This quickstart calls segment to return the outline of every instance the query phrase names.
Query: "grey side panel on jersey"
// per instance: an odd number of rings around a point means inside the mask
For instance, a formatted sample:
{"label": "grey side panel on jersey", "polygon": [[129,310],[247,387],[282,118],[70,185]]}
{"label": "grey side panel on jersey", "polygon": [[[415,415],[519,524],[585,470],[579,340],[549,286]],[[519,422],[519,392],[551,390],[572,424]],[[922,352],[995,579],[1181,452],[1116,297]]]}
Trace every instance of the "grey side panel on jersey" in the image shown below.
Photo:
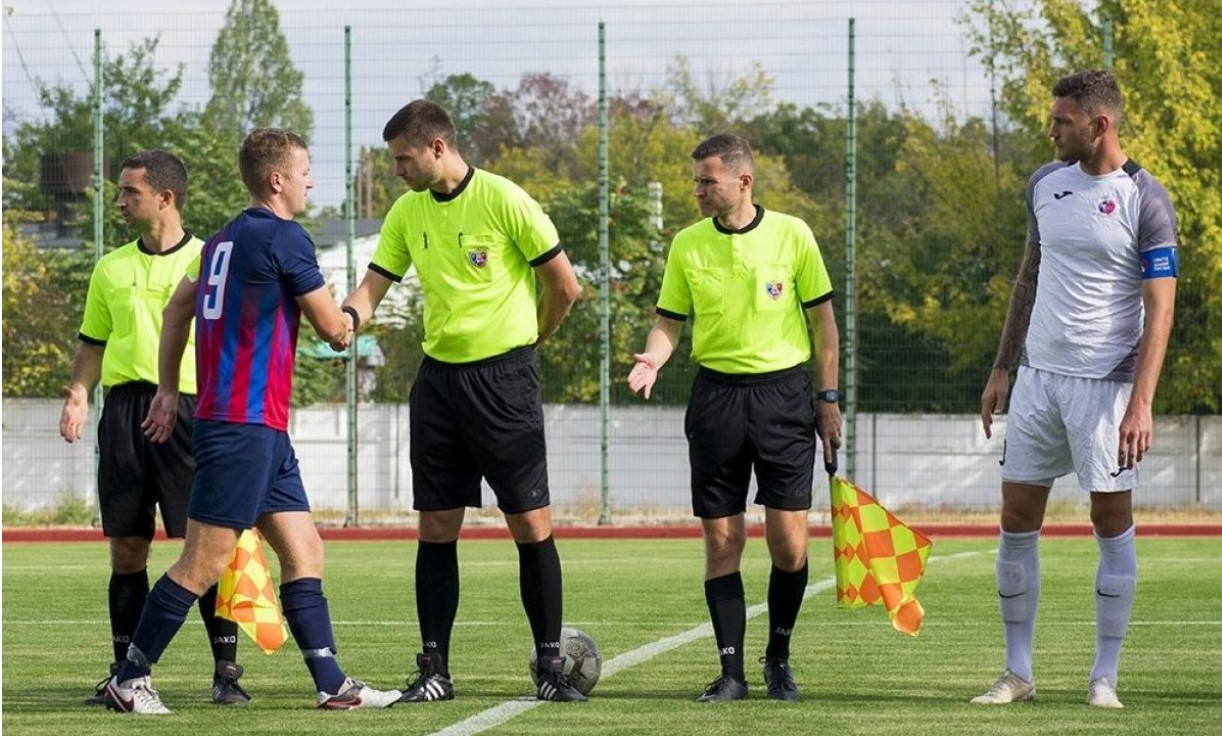
{"label": "grey side panel on jersey", "polygon": [[1132,176],[1140,195],[1140,205],[1137,240],[1138,250],[1142,252],[1159,247],[1178,247],[1178,229],[1176,216],[1167,191],[1154,176],[1144,169],[1140,169]]}

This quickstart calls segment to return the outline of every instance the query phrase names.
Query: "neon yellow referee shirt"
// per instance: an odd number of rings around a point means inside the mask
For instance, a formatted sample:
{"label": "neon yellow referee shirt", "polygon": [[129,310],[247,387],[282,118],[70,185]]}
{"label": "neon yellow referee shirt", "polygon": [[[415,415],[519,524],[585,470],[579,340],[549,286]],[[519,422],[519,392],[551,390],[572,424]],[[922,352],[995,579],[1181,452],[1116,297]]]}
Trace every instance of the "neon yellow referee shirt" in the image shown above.
{"label": "neon yellow referee shirt", "polygon": [[[96,265],[91,277],[79,339],[90,344],[104,346],[101,381],[105,388],[131,382],[158,383],[158,352],[164,308],[193,262],[197,267],[203,242],[188,232],[180,243],[163,253],[153,253],[144,249],[138,239],[103,256]],[[180,393],[193,395],[197,393],[194,349],[194,329],[192,325],[187,349],[182,360],[179,389]]]}
{"label": "neon yellow referee shirt", "polygon": [[756,206],[756,219],[739,231],[726,230],[713,218],[707,218],[680,231],[671,243],[656,311],[659,315],[682,321],[694,314],[692,357],[703,367],[729,374],[757,374],[786,369],[807,362],[811,354],[809,330],[804,311],[833,297],[832,287],[818,245],[809,227],[800,219]]}
{"label": "neon yellow referee shirt", "polygon": [[398,283],[414,264],[424,296],[425,354],[446,363],[467,363],[499,355],[537,341],[538,333],[535,275],[531,269],[561,253],[558,234],[551,220],[527,193],[508,179],[472,167],[455,191],[443,196],[430,191],[404,193],[395,203],[383,223],[378,244],[369,268]]}

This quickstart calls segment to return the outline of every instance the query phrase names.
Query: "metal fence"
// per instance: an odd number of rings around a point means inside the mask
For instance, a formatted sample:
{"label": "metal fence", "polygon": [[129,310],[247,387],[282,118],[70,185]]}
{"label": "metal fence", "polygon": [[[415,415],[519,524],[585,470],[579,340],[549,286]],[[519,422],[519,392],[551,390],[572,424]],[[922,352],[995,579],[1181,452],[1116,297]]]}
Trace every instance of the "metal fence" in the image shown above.
{"label": "metal fence", "polygon": [[[891,206],[915,180],[892,184],[896,152],[915,125],[939,135],[983,125],[994,164],[1008,155],[998,143],[998,83],[970,52],[967,11],[961,2],[802,2],[510,7],[457,2],[442,9],[322,10],[312,3],[284,3],[277,17],[293,66],[303,74],[301,98],[312,111],[311,149],[316,186],[310,223],[331,281],[341,293],[362,273],[378,224],[378,188],[390,172],[374,170],[382,125],[394,109],[432,89],[464,78],[509,101],[510,145],[493,150],[485,139],[463,141],[494,171],[507,171],[548,207],[550,174],[593,184],[599,171],[584,154],[607,129],[595,115],[601,98],[623,107],[652,103],[659,115],[633,118],[678,130],[674,138],[616,136],[612,117],[608,197],[638,197],[658,220],[653,253],[696,217],[687,186],[689,140],[719,126],[745,130],[776,165],[760,175],[758,198],[767,206],[792,210],[812,223],[833,275],[844,343],[843,383],[851,389],[846,467],[858,481],[907,508],[943,521],[993,509],[999,479],[988,456],[1000,454],[1001,438],[985,446],[971,413],[991,359],[991,347],[962,352],[913,327],[913,317],[880,295],[887,279],[859,282],[861,268],[885,269],[887,251],[910,246],[904,235],[917,226]],[[667,369],[659,407],[644,407],[622,387],[621,369],[643,342],[651,302],[634,305],[634,312],[599,315],[599,300],[587,299],[561,331],[574,335],[542,369],[547,387],[595,386],[593,391],[561,392],[548,408],[553,483],[561,516],[575,521],[686,516],[686,463],[679,414],[693,371],[681,355]],[[5,177],[10,179],[17,130],[51,119],[50,87],[86,101],[93,98],[99,65],[156,38],[152,68],[182,79],[166,114],[205,109],[214,95],[208,62],[226,18],[226,2],[210,12],[59,14],[17,4],[5,18],[4,87]],[[298,409],[292,430],[319,504],[351,523],[395,523],[410,505],[405,406],[389,401]],[[76,498],[92,505],[92,460],[88,446],[54,448],[55,403],[4,398],[4,496],[7,522]],[[136,139],[102,121],[47,155],[89,153],[82,184],[50,183],[46,156],[35,180],[16,182],[36,190],[45,220],[24,233],[45,249],[114,245],[128,238],[103,220],[87,221],[95,149],[114,157],[163,142]],[[1160,419],[1160,428],[1193,425],[1194,433],[1169,429],[1142,497],[1147,506],[1197,517],[1218,511],[1222,460],[1216,416]],[[362,399],[410,380],[419,357],[408,330],[379,332],[378,359],[361,362]],[[962,211],[962,217],[987,219],[1008,280],[1022,250],[1021,179],[1007,178],[999,162],[992,183],[1005,193],[1000,216]],[[1004,304],[982,309],[970,344],[995,345]],[[588,363],[575,355],[597,342],[599,316],[609,322],[603,355]],[[549,141],[573,153],[560,162],[522,152],[547,150]],[[598,242],[615,268],[618,224]],[[192,186],[241,190],[236,175]],[[98,173],[113,181],[117,162],[98,155]],[[353,465],[344,463],[349,421],[354,415]],[[637,168],[672,183],[648,190]],[[1066,514],[1082,516],[1081,500],[1066,493]],[[593,255],[586,284],[598,290],[598,258]],[[981,290],[998,273],[980,273]],[[395,290],[410,302],[410,284]]]}

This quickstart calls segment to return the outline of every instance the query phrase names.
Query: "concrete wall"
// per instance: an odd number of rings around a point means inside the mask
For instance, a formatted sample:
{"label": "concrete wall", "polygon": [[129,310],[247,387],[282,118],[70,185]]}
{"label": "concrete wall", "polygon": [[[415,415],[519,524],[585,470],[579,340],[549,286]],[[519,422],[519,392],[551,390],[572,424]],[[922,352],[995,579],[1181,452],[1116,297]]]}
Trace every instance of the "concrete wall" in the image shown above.
{"label": "concrete wall", "polygon": [[[997,507],[1000,455],[1005,427],[1004,416],[996,426],[993,440],[985,440],[976,416],[858,415],[856,455],[851,478],[893,509],[917,507],[948,512],[993,510]],[[687,516],[690,512],[686,447],[681,408],[634,406],[613,408],[609,445],[609,482],[614,517]],[[54,506],[65,494],[91,499],[95,496],[93,433],[71,446],[58,437],[59,401],[7,399],[3,401],[3,501],[6,507],[26,510]],[[1141,506],[1222,508],[1222,416],[1157,417],[1154,450],[1142,464],[1137,503]],[[600,437],[597,406],[553,405],[546,407],[552,499],[558,515],[583,519],[596,519],[600,501]],[[362,513],[410,511],[412,481],[408,458],[406,405],[367,405],[359,406],[358,497]],[[293,411],[290,432],[315,509],[346,509],[345,407],[325,406]],[[1085,500],[1072,475],[1058,482],[1052,497],[1076,504]],[[495,508],[492,495],[485,487],[485,506]],[[841,473],[849,472],[848,457],[841,456]]]}

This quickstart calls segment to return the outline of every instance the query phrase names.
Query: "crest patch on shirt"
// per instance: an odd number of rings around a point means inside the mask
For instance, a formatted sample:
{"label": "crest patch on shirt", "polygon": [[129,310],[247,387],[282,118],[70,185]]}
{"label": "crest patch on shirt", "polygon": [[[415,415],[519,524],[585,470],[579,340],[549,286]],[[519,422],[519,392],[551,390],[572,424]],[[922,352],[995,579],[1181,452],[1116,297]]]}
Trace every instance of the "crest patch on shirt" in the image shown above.
{"label": "crest patch on shirt", "polygon": [[764,287],[768,296],[774,300],[779,299],[783,292],[783,282],[779,281],[770,281],[765,283]]}
{"label": "crest patch on shirt", "polygon": [[1105,215],[1111,215],[1115,211],[1117,206],[1115,198],[1109,194],[1105,194],[1100,200],[1098,204],[1098,210]]}
{"label": "crest patch on shirt", "polygon": [[468,259],[472,265],[478,268],[483,268],[486,264],[488,260],[488,252],[485,250],[475,250],[468,252]]}

